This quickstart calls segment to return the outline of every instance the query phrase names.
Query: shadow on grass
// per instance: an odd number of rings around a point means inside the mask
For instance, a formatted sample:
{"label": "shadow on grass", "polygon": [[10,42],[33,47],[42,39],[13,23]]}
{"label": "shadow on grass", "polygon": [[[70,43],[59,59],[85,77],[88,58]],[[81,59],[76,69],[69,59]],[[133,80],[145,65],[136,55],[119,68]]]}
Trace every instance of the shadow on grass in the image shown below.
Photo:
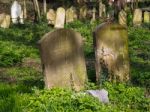
{"label": "shadow on grass", "polygon": [[150,88],[150,82],[149,84],[150,80],[150,68],[149,70],[150,66],[148,63],[144,63],[134,62],[135,63],[131,63],[131,82],[135,85],[142,86],[143,87]]}

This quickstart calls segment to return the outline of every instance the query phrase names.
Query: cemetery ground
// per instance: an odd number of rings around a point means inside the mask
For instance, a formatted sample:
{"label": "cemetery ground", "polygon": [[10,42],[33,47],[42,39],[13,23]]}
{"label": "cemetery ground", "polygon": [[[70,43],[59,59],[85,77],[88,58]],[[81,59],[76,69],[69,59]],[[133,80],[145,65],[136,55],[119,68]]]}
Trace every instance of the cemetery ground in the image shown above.
{"label": "cemetery ground", "polygon": [[95,98],[91,96],[83,94],[84,90],[78,93],[72,90],[59,88],[54,88],[50,90],[44,89],[44,78],[40,64],[40,58],[39,51],[37,43],[44,34],[50,31],[55,30],[51,27],[47,26],[46,22],[35,24],[29,22],[24,25],[13,26],[9,29],[4,29],[0,28],[0,112],[149,112],[150,110],[150,45],[150,30],[146,27],[140,27],[136,28],[132,27],[128,27],[129,45],[130,67],[131,70],[130,75],[131,80],[128,84],[118,83],[111,83],[103,78],[102,82],[98,87],[95,83],[95,77],[94,56],[92,30],[100,23],[96,22],[90,25],[88,20],[84,22],[78,21],[74,22],[66,25],[65,28],[71,28],[78,32],[80,32],[83,37],[84,45],[84,49],[87,66],[87,72],[89,81],[86,85],[86,89],[96,89],[105,88],[109,93],[109,97],[110,103],[106,104],[101,103]]}

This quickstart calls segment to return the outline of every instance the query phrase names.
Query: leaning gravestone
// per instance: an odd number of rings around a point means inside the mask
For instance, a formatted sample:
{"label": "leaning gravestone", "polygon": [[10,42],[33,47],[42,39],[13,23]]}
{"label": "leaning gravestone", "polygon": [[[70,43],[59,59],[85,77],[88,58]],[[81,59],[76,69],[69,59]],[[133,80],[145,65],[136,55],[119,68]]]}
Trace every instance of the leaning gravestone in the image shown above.
{"label": "leaning gravestone", "polygon": [[53,9],[49,9],[48,13],[47,11],[47,16],[48,24],[53,25],[55,24],[56,14],[54,10]]}
{"label": "leaning gravestone", "polygon": [[16,24],[18,23],[18,19],[21,14],[22,10],[21,9],[21,5],[16,1],[14,1],[11,7],[11,18],[13,23]]}
{"label": "leaning gravestone", "polygon": [[107,76],[108,74],[107,79],[108,77],[110,81],[118,81],[125,82],[129,80],[129,66],[128,47],[128,37],[126,28],[121,25],[117,24],[109,23],[104,23],[99,26],[98,26],[94,32],[94,42],[96,61],[96,77],[98,82],[100,81],[103,76],[102,75],[103,71],[104,73],[104,69],[108,71]]}
{"label": "leaning gravestone", "polygon": [[127,15],[125,11],[123,10],[122,9],[119,13],[119,19],[118,17],[119,21],[119,24],[122,25],[126,26],[127,24]]}
{"label": "leaning gravestone", "polygon": [[64,28],[65,20],[65,9],[61,7],[57,9],[56,15],[55,28]]}
{"label": "leaning gravestone", "polygon": [[146,12],[148,11],[144,12],[144,23],[150,23],[150,12]]}
{"label": "leaning gravestone", "polygon": [[66,23],[68,23],[72,22],[76,19],[77,19],[76,9],[74,7],[70,7],[70,8],[66,10]]}
{"label": "leaning gravestone", "polygon": [[140,26],[142,22],[142,10],[140,9],[135,9],[133,19],[133,25],[136,26]]}
{"label": "leaning gravestone", "polygon": [[39,42],[39,44],[43,69],[45,76],[45,83],[47,88],[58,87],[67,87],[72,88],[78,91],[79,90],[83,88],[87,77],[86,76],[86,70],[85,61],[82,48],[82,38],[80,34],[72,30],[62,29],[57,29],[57,30],[46,34]]}

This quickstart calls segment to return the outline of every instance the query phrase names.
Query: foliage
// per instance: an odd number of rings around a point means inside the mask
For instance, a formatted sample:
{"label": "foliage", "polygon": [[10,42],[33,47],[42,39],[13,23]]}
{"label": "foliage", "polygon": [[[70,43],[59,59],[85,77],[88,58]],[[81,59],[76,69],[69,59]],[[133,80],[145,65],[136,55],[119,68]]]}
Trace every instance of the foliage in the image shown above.
{"label": "foliage", "polygon": [[150,66],[150,46],[149,48],[150,40],[150,31],[142,28],[130,28],[128,29],[129,37],[129,52],[131,64],[131,74],[132,82],[136,84],[142,85],[143,86],[147,86],[145,87],[150,88],[150,68],[149,70]]}
{"label": "foliage", "polygon": [[113,105],[114,110],[117,110],[114,112],[122,111],[133,112],[131,111],[142,112],[148,112],[150,108],[149,102],[150,104],[150,99],[144,97],[144,89],[137,87],[131,87],[125,84],[120,84],[122,83],[117,84],[113,84],[106,82],[105,81],[104,86],[109,92],[109,96],[110,100]]}
{"label": "foliage", "polygon": [[[142,28],[136,28],[130,27],[128,28],[129,40],[129,51],[131,67],[131,85],[123,84],[115,84],[107,82],[104,82],[101,87],[97,86],[93,83],[87,83],[86,89],[97,89],[104,88],[109,91],[110,104],[103,104],[98,101],[98,99],[92,97],[84,93],[86,91],[77,92],[70,90],[60,88],[56,88],[49,90],[43,89],[44,85],[42,73],[33,67],[22,66],[23,58],[29,57],[40,60],[39,56],[39,52],[37,46],[37,42],[41,37],[45,33],[52,30],[52,28],[47,26],[46,23],[40,23],[36,24],[28,23],[22,26],[11,26],[11,28],[6,30],[4,29],[0,29],[0,86],[0,112],[63,112],[117,112],[121,111],[134,112],[148,112],[150,108],[150,99],[145,96],[146,89],[150,88],[149,81],[150,83],[150,70],[149,72],[150,64],[150,53],[149,55],[150,47],[149,49],[150,32],[148,29]],[[93,40],[92,33],[97,24],[101,23],[97,21],[91,25],[89,21],[80,22],[82,21],[76,21],[66,25],[65,28],[71,28],[78,32],[80,32],[83,37],[84,45],[84,49],[87,59],[94,59]],[[91,65],[88,68],[88,74],[91,79],[95,78],[95,72]],[[140,87],[135,87],[135,85],[138,86]]]}
{"label": "foliage", "polygon": [[12,66],[16,64],[21,63],[22,59],[25,57],[31,57],[36,58],[34,57],[39,57],[39,52],[37,48],[37,42],[44,34],[45,33],[49,31],[48,29],[50,29],[46,24],[40,23],[41,24],[30,25],[33,23],[29,23],[23,26],[21,25],[17,26],[13,26],[9,29],[2,29],[1,27],[0,31],[1,35],[0,36],[0,66],[4,67],[8,66]]}
{"label": "foliage", "polygon": [[[86,95],[84,91],[77,93],[71,90],[67,89],[58,88],[54,88],[50,90],[44,89],[45,90],[40,90],[36,88],[32,88],[32,92],[28,93],[20,94],[19,91],[20,88],[16,86],[10,87],[11,86],[1,85],[0,87],[1,99],[0,101],[2,112],[9,112],[9,110],[15,112],[44,112],[96,112],[101,112],[99,111],[105,112],[112,111],[110,112],[126,111],[147,112],[149,111],[149,107],[150,99],[144,97],[144,89],[137,87],[131,87],[127,85],[123,84],[114,84],[107,82],[105,82],[103,87],[109,91],[109,93],[110,103],[106,104],[102,104],[98,99],[91,96],[87,94]],[[8,102],[9,103],[4,103],[4,102]],[[6,107],[8,106],[9,108]]]}

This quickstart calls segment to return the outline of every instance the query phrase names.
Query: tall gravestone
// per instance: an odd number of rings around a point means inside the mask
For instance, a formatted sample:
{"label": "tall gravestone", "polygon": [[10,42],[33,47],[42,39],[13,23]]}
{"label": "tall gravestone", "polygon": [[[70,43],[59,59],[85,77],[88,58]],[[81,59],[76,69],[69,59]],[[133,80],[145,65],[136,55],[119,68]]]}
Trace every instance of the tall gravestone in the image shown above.
{"label": "tall gravestone", "polygon": [[14,1],[11,7],[11,18],[13,23],[16,24],[18,23],[18,19],[20,16],[22,12],[21,7],[21,5],[16,1]]}
{"label": "tall gravestone", "polygon": [[120,26],[121,25],[122,25],[126,26],[127,24],[127,15],[125,11],[123,10],[122,9],[119,13],[119,18],[118,18]]}
{"label": "tall gravestone", "polygon": [[99,1],[99,17],[101,18],[106,16],[106,8],[105,4],[102,3],[102,1]]}
{"label": "tall gravestone", "polygon": [[150,12],[146,12],[148,11],[144,12],[144,23],[150,23]]}
{"label": "tall gravestone", "polygon": [[92,16],[91,23],[95,21],[96,19],[96,8],[93,8],[92,12]]}
{"label": "tall gravestone", "polygon": [[70,8],[66,10],[66,23],[68,23],[73,22],[76,18],[77,20],[77,16],[75,7],[70,7]]}
{"label": "tall gravestone", "polygon": [[61,7],[57,9],[56,15],[55,28],[64,28],[65,20],[65,9]]}
{"label": "tall gravestone", "polygon": [[82,48],[82,38],[80,34],[72,30],[62,29],[58,29],[54,31],[46,34],[39,42],[39,45],[42,63],[43,67],[43,71],[45,75],[45,83],[47,88],[58,87],[64,87],[73,88],[78,91],[79,90],[83,88],[87,77],[86,74],[86,69],[84,56]]}
{"label": "tall gravestone", "polygon": [[100,81],[103,76],[102,75],[104,72],[105,71],[107,75],[106,77],[111,81],[118,81],[125,82],[129,80],[129,66],[128,47],[128,37],[126,28],[123,26],[118,24],[108,23],[103,23],[95,29],[94,34],[94,42],[96,61],[96,77],[98,82]]}
{"label": "tall gravestone", "polygon": [[54,10],[53,9],[49,9],[49,11],[47,13],[47,18],[48,24],[54,25],[55,24],[56,14]]}
{"label": "tall gravestone", "polygon": [[20,16],[19,14],[19,22],[22,24],[24,24],[24,14],[22,9]]}
{"label": "tall gravestone", "polygon": [[133,19],[133,25],[136,26],[140,26],[142,23],[142,10],[140,9],[135,9]]}
{"label": "tall gravestone", "polygon": [[102,1],[99,1],[99,17],[102,17],[102,11],[103,13],[102,9],[103,11],[102,7],[103,7]]}

